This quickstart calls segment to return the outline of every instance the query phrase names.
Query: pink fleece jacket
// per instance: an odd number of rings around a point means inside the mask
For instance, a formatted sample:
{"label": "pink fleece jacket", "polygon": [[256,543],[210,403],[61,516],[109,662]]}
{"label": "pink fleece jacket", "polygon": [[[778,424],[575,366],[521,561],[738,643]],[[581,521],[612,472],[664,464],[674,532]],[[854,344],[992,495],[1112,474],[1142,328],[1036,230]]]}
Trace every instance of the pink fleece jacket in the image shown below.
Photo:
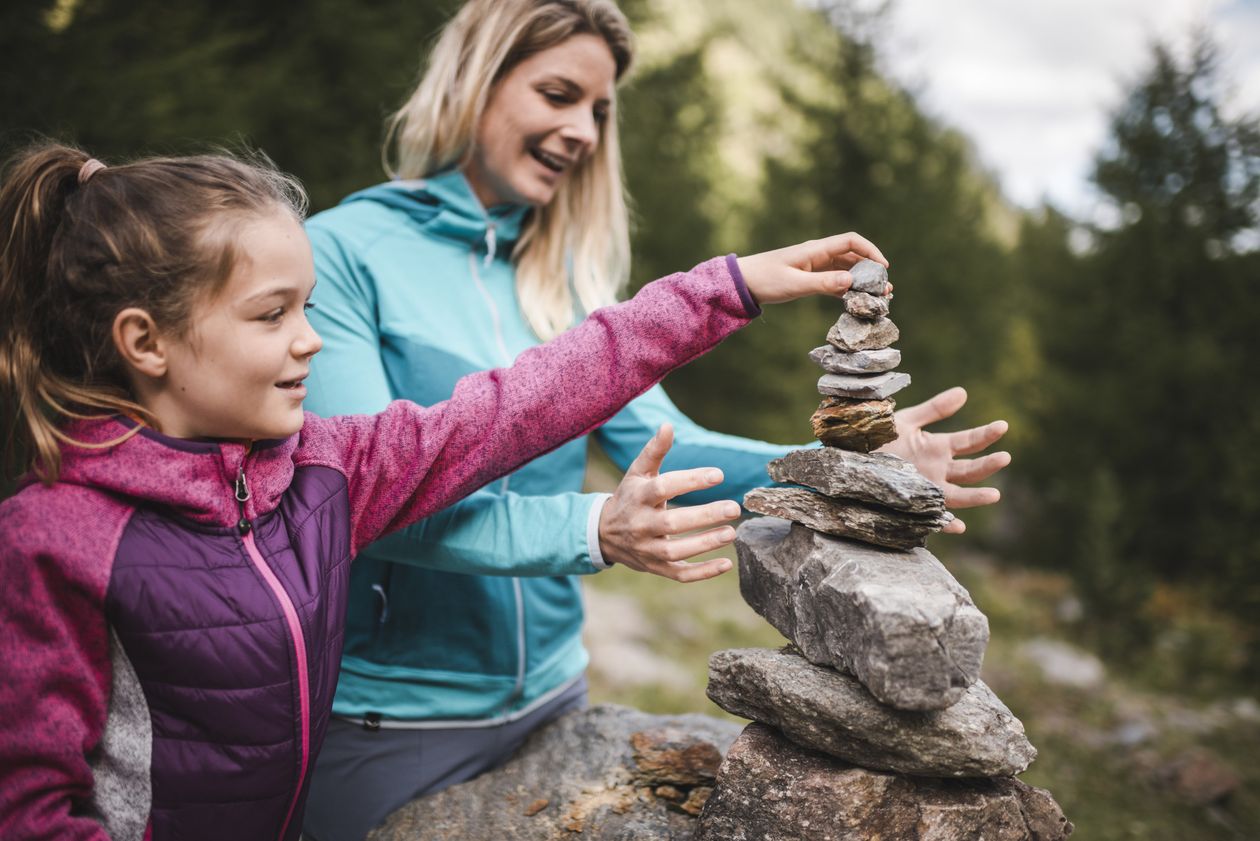
{"label": "pink fleece jacket", "polygon": [[[714,260],[646,286],[632,301],[597,311],[558,339],[522,353],[511,367],[469,375],[457,385],[451,400],[426,408],[400,400],[378,415],[322,419],[308,414],[300,434],[250,451],[228,442],[179,442],[143,433],[107,450],[65,449],[62,478],[51,487],[30,483],[0,506],[0,578],[8,589],[0,607],[0,831],[2,839],[190,837],[296,837],[308,766],[322,739],[340,655],[347,559],[383,534],[426,516],[561,444],[594,428],[674,368],[707,351],[758,313],[732,258]],[[208,738],[204,763],[182,747],[198,740],[182,738],[179,767],[163,767],[166,734],[174,729],[275,712],[226,704],[221,710],[199,706],[194,717],[161,692],[172,674],[219,668],[227,677],[258,662],[277,665],[290,680],[273,729],[253,738],[258,744],[296,739],[294,753],[277,769],[245,769],[242,773],[291,781],[257,817],[256,831],[239,824],[243,811],[188,808],[162,788],[173,775],[204,769],[204,788],[219,785],[214,740]],[[266,619],[282,629],[268,648],[216,650],[200,665],[184,640],[166,650],[164,640],[180,636],[171,619],[187,615],[188,630],[260,623],[245,607],[251,600],[288,609]],[[185,576],[183,562],[225,539],[245,542],[270,590],[254,575],[242,589],[206,594],[203,580]],[[117,419],[78,424],[70,431],[85,441],[108,440],[125,429]],[[303,522],[318,509],[340,541],[302,538]],[[248,472],[251,495],[241,508],[231,489],[242,468]],[[185,597],[155,601],[150,592],[183,580]],[[242,514],[258,535],[232,538]],[[342,501],[330,506],[317,492],[327,491]]]}

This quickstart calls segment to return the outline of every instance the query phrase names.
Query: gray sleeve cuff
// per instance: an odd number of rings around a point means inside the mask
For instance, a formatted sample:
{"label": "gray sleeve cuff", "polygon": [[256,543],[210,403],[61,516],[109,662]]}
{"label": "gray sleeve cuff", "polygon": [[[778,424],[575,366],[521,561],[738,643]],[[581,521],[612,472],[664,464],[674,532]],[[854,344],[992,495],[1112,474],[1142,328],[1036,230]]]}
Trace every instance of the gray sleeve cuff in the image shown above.
{"label": "gray sleeve cuff", "polygon": [[602,511],[611,494],[602,493],[593,495],[598,497],[593,503],[588,514],[587,529],[588,552],[594,568],[601,571],[615,565],[611,562],[606,562],[603,558],[599,543],[599,524]]}

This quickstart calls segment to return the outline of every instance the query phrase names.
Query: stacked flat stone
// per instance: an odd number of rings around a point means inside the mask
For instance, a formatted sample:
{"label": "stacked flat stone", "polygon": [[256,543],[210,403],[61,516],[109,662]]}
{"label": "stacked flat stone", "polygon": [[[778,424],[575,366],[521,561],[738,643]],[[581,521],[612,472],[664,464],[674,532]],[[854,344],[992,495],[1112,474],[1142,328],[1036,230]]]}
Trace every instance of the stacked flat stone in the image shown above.
{"label": "stacked flat stone", "polygon": [[896,370],[901,354],[890,346],[900,334],[888,316],[887,273],[881,265],[865,260],[853,268],[854,286],[845,297],[846,311],[810,357],[826,371],[817,386],[825,398],[812,420],[822,447],[795,451],[769,464],[771,478],[791,486],[754,489],[745,498],[745,508],[768,516],[744,522],[737,532],[741,593],[748,604],[792,642],[783,650],[745,649],[716,652],[710,659],[709,697],[730,713],[754,720],[728,754],[700,821],[696,841],[736,838],[927,838],[1062,839],[1073,830],[1052,797],[1015,779],[1037,755],[1018,719],[978,677],[990,630],[966,590],[924,546],[927,536],[951,521],[941,490],[900,457],[871,451],[895,439],[893,395],[911,380]]}

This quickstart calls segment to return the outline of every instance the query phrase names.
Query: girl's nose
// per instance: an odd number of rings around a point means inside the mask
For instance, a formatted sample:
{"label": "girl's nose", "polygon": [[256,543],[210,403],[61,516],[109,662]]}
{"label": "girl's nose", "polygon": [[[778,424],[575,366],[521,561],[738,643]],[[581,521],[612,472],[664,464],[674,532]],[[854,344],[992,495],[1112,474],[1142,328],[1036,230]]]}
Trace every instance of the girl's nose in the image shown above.
{"label": "girl's nose", "polygon": [[307,320],[301,333],[294,342],[292,348],[294,355],[300,358],[310,357],[317,353],[322,347],[322,339]]}

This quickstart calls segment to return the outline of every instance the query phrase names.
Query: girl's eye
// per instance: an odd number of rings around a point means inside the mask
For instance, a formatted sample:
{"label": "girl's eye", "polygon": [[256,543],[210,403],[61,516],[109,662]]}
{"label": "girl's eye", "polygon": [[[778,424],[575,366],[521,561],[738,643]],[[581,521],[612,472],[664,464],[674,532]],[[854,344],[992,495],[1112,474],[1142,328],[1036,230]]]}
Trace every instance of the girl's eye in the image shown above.
{"label": "girl's eye", "polygon": [[267,323],[278,323],[282,318],[285,312],[284,308],[278,308],[267,313],[260,318]]}
{"label": "girl's eye", "polygon": [[598,108],[593,110],[593,115],[596,122],[601,124],[607,121],[609,114],[607,109]]}
{"label": "girl's eye", "polygon": [[306,301],[303,306],[304,310],[308,311],[313,309],[317,306],[314,302]]}
{"label": "girl's eye", "polygon": [[554,91],[542,91],[543,96],[552,104],[559,105],[568,104],[569,100],[568,96],[562,93]]}

